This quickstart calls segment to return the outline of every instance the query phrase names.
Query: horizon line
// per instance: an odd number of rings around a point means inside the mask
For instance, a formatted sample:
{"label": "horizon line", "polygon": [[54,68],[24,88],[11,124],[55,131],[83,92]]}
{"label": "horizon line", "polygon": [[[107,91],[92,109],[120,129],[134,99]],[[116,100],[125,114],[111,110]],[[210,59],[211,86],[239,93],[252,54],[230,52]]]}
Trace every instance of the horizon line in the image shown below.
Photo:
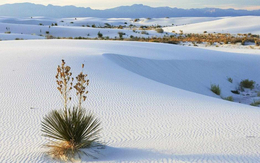
{"label": "horizon line", "polygon": [[6,5],[23,4],[28,4],[41,5],[46,7],[50,6],[63,7],[70,7],[85,8],[87,9],[88,8],[95,10],[105,10],[112,9],[120,7],[130,7],[136,5],[140,5],[149,7],[154,8],[162,8],[166,7],[170,8],[174,8],[187,10],[194,9],[221,9],[226,10],[230,9],[237,10],[256,11],[260,10],[260,6],[248,7],[247,8],[249,9],[244,8],[228,7],[215,7],[211,6],[200,8],[183,8],[167,6],[156,6],[156,7],[143,4],[137,4],[137,3],[130,5],[123,5],[115,7],[109,8],[97,9],[89,7],[80,6],[72,5],[63,5],[47,4],[41,4],[29,2],[23,2],[19,3],[10,3],[0,4],[0,6]]}

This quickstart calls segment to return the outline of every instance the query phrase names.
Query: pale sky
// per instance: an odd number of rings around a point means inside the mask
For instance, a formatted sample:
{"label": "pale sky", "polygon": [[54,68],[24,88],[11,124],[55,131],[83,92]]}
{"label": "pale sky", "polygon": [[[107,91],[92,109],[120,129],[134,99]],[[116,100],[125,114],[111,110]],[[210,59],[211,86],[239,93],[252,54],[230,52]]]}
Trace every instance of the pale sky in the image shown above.
{"label": "pale sky", "polygon": [[90,7],[93,9],[105,9],[110,8],[127,5],[140,4],[148,5],[154,7],[160,7],[165,6],[183,8],[203,8],[207,7],[224,8],[247,9],[249,10],[260,9],[260,0],[7,0],[0,0],[0,4],[5,4],[29,2],[31,3],[47,5],[49,4],[62,6],[69,5],[73,5],[79,7]]}

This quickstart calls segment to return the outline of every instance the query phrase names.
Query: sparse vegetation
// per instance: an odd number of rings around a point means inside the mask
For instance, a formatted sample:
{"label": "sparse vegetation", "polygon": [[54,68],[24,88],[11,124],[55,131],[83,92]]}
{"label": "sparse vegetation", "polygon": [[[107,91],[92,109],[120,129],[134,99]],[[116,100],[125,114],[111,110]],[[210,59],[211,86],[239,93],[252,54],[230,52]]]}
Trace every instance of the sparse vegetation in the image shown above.
{"label": "sparse vegetation", "polygon": [[247,79],[244,79],[246,80],[242,80],[240,83],[240,86],[243,88],[255,89],[254,88],[255,81]]}
{"label": "sparse vegetation", "polygon": [[221,94],[221,90],[219,86],[220,85],[211,84],[211,91],[217,95],[220,95]]}
{"label": "sparse vegetation", "polygon": [[133,20],[135,21],[133,22],[136,22],[141,21],[139,20],[141,19],[137,18]]}
{"label": "sparse vegetation", "polygon": [[148,35],[149,35],[149,33],[145,31],[142,31],[141,34]]}
{"label": "sparse vegetation", "polygon": [[99,31],[97,35],[98,35],[99,38],[102,38],[103,36],[103,34]]}
{"label": "sparse vegetation", "polygon": [[165,31],[161,28],[157,28],[156,31],[158,33],[163,33]]}
{"label": "sparse vegetation", "polygon": [[259,106],[260,104],[260,100],[256,101],[254,99],[254,102],[249,105],[254,106]]}
{"label": "sparse vegetation", "polygon": [[233,102],[234,100],[232,96],[228,96],[228,97],[222,99]]}
{"label": "sparse vegetation", "polygon": [[257,91],[257,96],[260,97],[260,90],[258,93]]}
{"label": "sparse vegetation", "polygon": [[118,32],[120,40],[121,39],[123,39],[123,35],[124,35],[126,34],[122,32]]}
{"label": "sparse vegetation", "polygon": [[228,77],[228,81],[231,83],[233,83],[233,79],[230,77]]}

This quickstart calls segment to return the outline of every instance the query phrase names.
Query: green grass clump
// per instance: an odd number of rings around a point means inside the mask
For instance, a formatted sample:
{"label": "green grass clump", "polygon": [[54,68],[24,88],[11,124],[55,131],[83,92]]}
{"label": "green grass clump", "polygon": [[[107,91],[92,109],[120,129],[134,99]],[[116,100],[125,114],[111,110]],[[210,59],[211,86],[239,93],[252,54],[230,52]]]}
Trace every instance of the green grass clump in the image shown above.
{"label": "green grass clump", "polygon": [[211,91],[217,95],[220,95],[221,94],[221,90],[219,86],[219,85],[212,84],[211,87]]}
{"label": "green grass clump", "polygon": [[232,96],[228,96],[228,97],[222,99],[233,102],[234,100]]}
{"label": "green grass clump", "polygon": [[249,105],[253,106],[259,106],[260,104],[260,100],[256,101],[255,101]]}
{"label": "green grass clump", "polygon": [[257,94],[258,97],[260,97],[260,90]]}
{"label": "green grass clump", "polygon": [[244,88],[254,89],[254,87],[255,81],[247,79],[244,79],[246,80],[242,80],[240,83],[240,86]]}
{"label": "green grass clump", "polygon": [[228,77],[228,81],[231,83],[233,83],[233,79],[230,77]]}

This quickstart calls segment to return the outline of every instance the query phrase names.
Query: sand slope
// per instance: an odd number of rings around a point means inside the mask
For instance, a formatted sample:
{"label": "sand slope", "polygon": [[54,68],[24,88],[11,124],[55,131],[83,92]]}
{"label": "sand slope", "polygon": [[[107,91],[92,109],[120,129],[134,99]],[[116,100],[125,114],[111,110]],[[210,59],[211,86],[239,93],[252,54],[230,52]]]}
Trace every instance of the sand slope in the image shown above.
{"label": "sand slope", "polygon": [[[228,86],[225,79],[227,75],[233,74],[239,80],[245,77],[249,77],[260,83],[260,78],[258,74],[260,55],[228,53],[185,47],[162,44],[129,42],[98,41],[39,40],[35,41],[16,41],[0,42],[1,53],[0,58],[0,124],[1,128],[0,137],[0,162],[50,162],[54,161],[43,155],[44,149],[40,146],[46,141],[41,136],[40,123],[44,115],[51,110],[62,107],[61,100],[55,84],[56,67],[63,58],[72,68],[73,74],[81,72],[81,63],[85,64],[84,71],[89,74],[90,82],[88,100],[85,104],[86,109],[94,111],[101,120],[103,125],[102,140],[108,143],[106,149],[102,149],[98,159],[94,160],[85,159],[82,161],[107,162],[253,162],[258,162],[260,158],[259,150],[260,144],[260,112],[258,108],[236,103],[228,102],[217,98],[209,89],[210,82],[219,82],[224,88]],[[71,105],[75,102],[75,98]]]}
{"label": "sand slope", "polygon": [[240,17],[225,17],[222,19],[209,21],[197,23],[186,25],[180,26],[168,27],[164,28],[165,31],[170,32],[174,31],[178,33],[181,29],[185,33],[203,33],[205,30],[209,33],[215,33],[213,32],[220,33],[227,33],[236,34],[240,33],[245,34],[249,33],[256,34],[260,34],[260,30],[258,22],[260,21],[260,17],[258,16],[242,16]]}

